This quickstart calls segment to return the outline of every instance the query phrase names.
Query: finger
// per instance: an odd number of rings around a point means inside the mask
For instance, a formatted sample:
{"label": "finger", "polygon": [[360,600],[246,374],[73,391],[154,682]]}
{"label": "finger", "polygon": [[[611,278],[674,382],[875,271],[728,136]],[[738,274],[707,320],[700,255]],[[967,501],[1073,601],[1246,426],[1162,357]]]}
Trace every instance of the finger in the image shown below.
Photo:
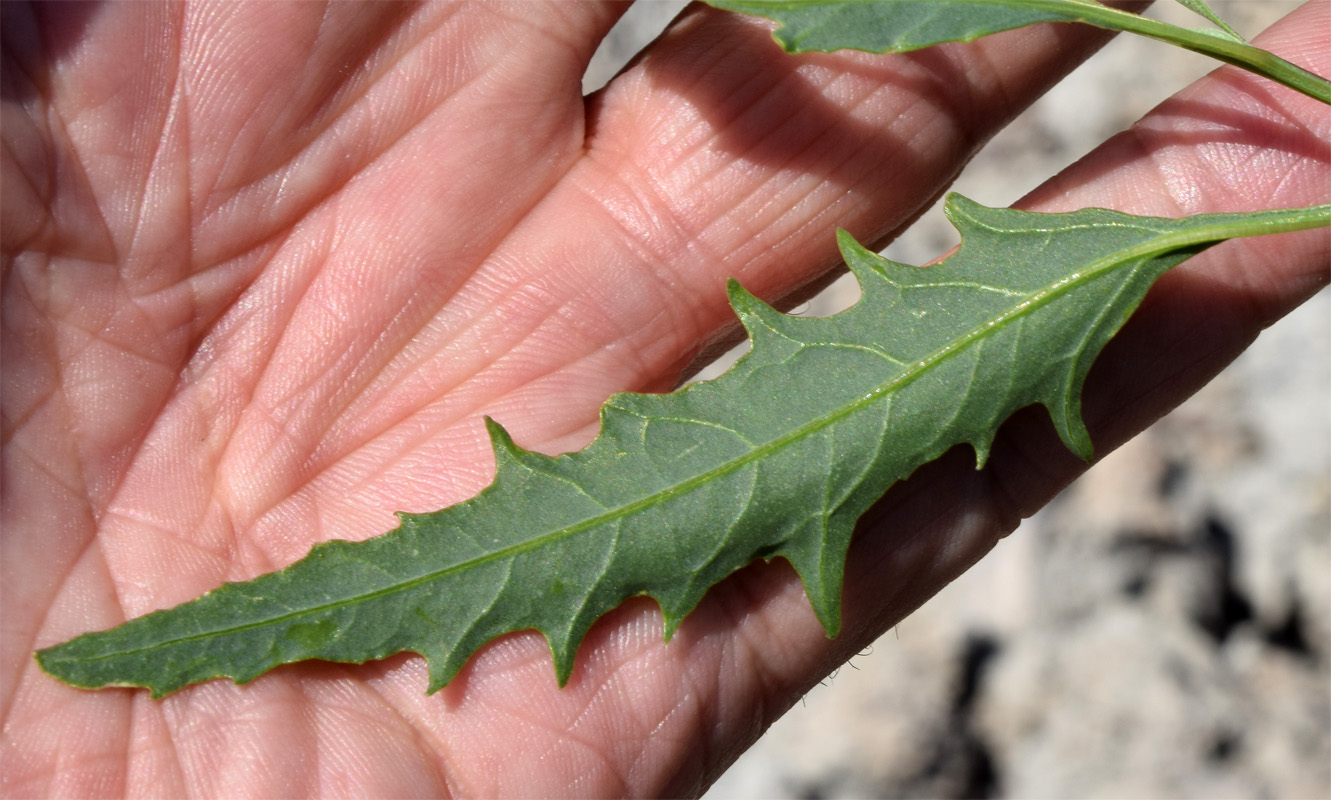
{"label": "finger", "polygon": [[[359,329],[338,328],[336,347],[320,338],[292,343],[266,371],[283,377],[273,397],[255,394],[264,404],[294,409],[277,431],[283,440],[254,448],[283,460],[237,463],[232,471],[252,486],[256,520],[249,528],[276,565],[298,557],[310,539],[290,536],[290,530],[316,531],[322,537],[359,538],[393,525],[388,509],[430,510],[468,497],[490,480],[490,448],[480,418],[487,413],[506,425],[522,446],[556,452],[585,445],[601,404],[613,391],[669,388],[701,345],[735,321],[724,299],[724,279],[737,276],[771,297],[815,281],[834,260],[834,225],[845,223],[871,238],[881,236],[936,195],[971,150],[1105,36],[1072,26],[1043,27],[972,46],[888,60],[841,54],[792,59],[774,46],[767,26],[704,7],[693,8],[591,104],[583,157],[568,167],[509,235],[496,242],[481,228],[462,243],[435,242],[423,266],[383,277],[387,309],[406,307],[405,313],[367,319]],[[351,279],[331,286],[327,300],[306,305],[317,318],[301,328],[315,334],[335,324],[325,310],[361,302]],[[293,488],[273,477],[294,468],[315,474],[285,511],[268,504]],[[359,356],[392,351],[391,361],[364,379],[347,371]],[[390,224],[389,241],[411,240],[415,232]],[[338,255],[358,265],[376,254],[357,259],[355,248]]]}
{"label": "finger", "polygon": [[[615,729],[619,740],[632,742],[619,769],[640,778],[645,792],[688,795],[707,785],[749,742],[815,683],[984,555],[1002,535],[1086,468],[1057,441],[1045,414],[1026,411],[1004,426],[985,471],[976,472],[972,454],[959,447],[897,487],[866,517],[848,559],[842,633],[827,641],[793,572],[783,563],[751,567],[715,588],[667,646],[659,645],[659,613],[648,603],[630,604],[611,615],[591,633],[573,682],[563,690],[580,711],[596,698],[646,685],[666,688],[634,695],[643,716]],[[1321,145],[1331,134],[1323,107],[1227,68],[1207,78],[1060,177],[1052,194],[1035,193],[1030,203],[1050,210],[1094,203],[1142,213],[1166,211],[1178,200],[1163,175],[1185,175],[1207,165],[1241,163],[1274,143],[1289,161],[1208,184],[1189,211],[1212,211],[1322,202],[1331,168]],[[1164,281],[1105,354],[1087,384],[1085,414],[1100,453],[1104,453],[1193,390],[1266,322],[1326,283],[1327,236],[1317,231],[1219,247],[1181,268],[1183,278]],[[541,640],[516,636],[480,654],[461,695],[504,706],[505,680],[480,677],[502,666],[515,681],[540,682],[549,663]],[[1325,3],[1303,9],[1257,41],[1323,74],[1331,70],[1325,38],[1309,42],[1306,32],[1328,30]],[[702,742],[682,760],[663,755],[693,734]],[[661,752],[662,773],[629,769],[650,761]],[[551,696],[550,718],[558,719],[561,696]],[[1141,136],[1169,146],[1141,148]],[[1230,110],[1237,106],[1247,111],[1239,125]],[[579,714],[576,719],[591,725],[598,717]],[[1186,326],[1205,323],[1211,317],[1195,337]]]}
{"label": "finger", "polygon": [[[832,230],[841,225],[866,240],[881,242],[926,207],[980,144],[1107,37],[1102,32],[1077,26],[1039,26],[975,43],[889,58],[851,54],[789,56],[774,45],[768,24],[699,6],[688,10],[637,62],[592,100],[585,157],[545,198],[520,230],[506,239],[460,303],[487,310],[460,323],[482,328],[505,356],[504,375],[479,373],[476,379],[503,394],[484,409],[509,427],[522,445],[563,451],[586,443],[595,410],[612,390],[668,390],[701,347],[734,329],[736,319],[725,302],[724,280],[736,277],[761,296],[774,300],[817,284],[838,261]],[[547,319],[529,330],[487,323],[533,302]],[[535,379],[514,364],[571,364]]]}
{"label": "finger", "polygon": [[[848,560],[845,596],[846,617],[839,640],[824,641],[790,573],[779,567],[770,588],[760,590],[762,576],[754,576],[747,588],[767,604],[746,637],[748,658],[764,663],[769,683],[759,692],[781,707],[902,618],[984,554],[1024,516],[1031,514],[1086,468],[1060,444],[1043,412],[1026,410],[1003,426],[986,469],[974,471],[972,454],[959,447],[897,487],[864,519]],[[1024,205],[1045,211],[1104,204],[1131,212],[1172,214],[1294,206],[1326,202],[1330,168],[1331,117],[1319,103],[1229,67],[1189,88],[1032,195]],[[1132,320],[1105,351],[1086,384],[1085,416],[1100,454],[1108,452],[1199,388],[1268,324],[1327,284],[1331,233],[1323,230],[1229,242],[1200,255],[1161,279]],[[1331,3],[1309,4],[1258,39],[1257,43],[1322,74],[1331,71],[1325,31],[1331,30]],[[772,684],[789,686],[790,694],[770,690]]]}

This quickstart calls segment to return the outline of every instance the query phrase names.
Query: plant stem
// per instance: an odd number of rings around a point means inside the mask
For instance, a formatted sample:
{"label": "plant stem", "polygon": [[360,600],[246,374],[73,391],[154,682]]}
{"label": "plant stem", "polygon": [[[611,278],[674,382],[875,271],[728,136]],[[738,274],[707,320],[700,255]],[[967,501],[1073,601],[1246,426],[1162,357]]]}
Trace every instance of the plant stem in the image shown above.
{"label": "plant stem", "polygon": [[[1122,30],[1166,42],[1242,68],[1277,82],[1327,104],[1331,104],[1331,82],[1268,51],[1224,36],[1174,25],[1105,6],[1093,0],[1083,0],[1078,4],[1084,7],[1082,21],[1088,24],[1113,30]],[[1062,12],[1067,10],[1067,3],[1048,3]],[[1031,5],[1044,5],[1037,2]]]}
{"label": "plant stem", "polygon": [[1306,207],[1252,212],[1239,221],[1229,220],[1217,226],[1214,232],[1199,228],[1186,234],[1200,243],[1216,238],[1231,239],[1331,227],[1331,203]]}

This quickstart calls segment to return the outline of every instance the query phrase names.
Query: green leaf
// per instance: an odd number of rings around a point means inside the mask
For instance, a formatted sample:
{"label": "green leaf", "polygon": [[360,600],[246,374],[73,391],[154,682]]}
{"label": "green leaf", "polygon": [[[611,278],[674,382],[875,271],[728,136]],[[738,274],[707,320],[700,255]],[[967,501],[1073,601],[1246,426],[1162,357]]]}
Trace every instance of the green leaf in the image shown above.
{"label": "green leaf", "polygon": [[769,18],[780,24],[773,37],[790,53],[852,49],[878,53],[906,52],[950,41],[971,41],[984,36],[1041,22],[1070,22],[1085,21],[1086,2],[1079,0],[1060,0],[1037,2],[1021,0],[707,0],[712,6],[737,12]]}
{"label": "green leaf", "polygon": [[498,470],[492,485],[470,501],[430,514],[403,514],[397,530],[360,543],[321,543],[296,565],[245,583],[227,584],[189,603],[37,652],[43,670],[76,686],[144,685],[157,697],[194,682],[224,676],[243,683],[280,664],[311,658],[356,663],[413,650],[429,659],[429,691],[445,686],[478,647],[506,632],[537,628],[548,639],[560,683],[570,677],[576,648],[595,619],[631,596],[646,594],[660,602],[667,639],[710,586],[756,559],[787,558],[800,574],[815,612],[831,636],[838,628],[844,559],[856,520],[889,486],[958,443],[970,443],[982,465],[1000,422],[1018,408],[1041,402],[1066,445],[1085,458],[1093,448],[1079,415],[1081,385],[1094,359],[1160,274],[1199,250],[1228,237],[1328,224],[1331,208],[1167,220],[1092,209],[1059,216],[990,209],[953,196],[947,210],[964,237],[961,249],[941,265],[920,269],[886,261],[839,233],[842,250],[864,293],[859,303],[839,315],[822,319],[784,316],[732,283],[729,296],[751,338],[752,350],[725,376],[666,395],[617,394],[604,406],[598,438],[581,452],[554,458],[523,451],[497,423],[489,422]]}
{"label": "green leaf", "polygon": [[[705,0],[717,8],[769,18],[779,24],[772,37],[789,53],[852,49],[876,53],[907,52],[946,42],[968,42],[980,37],[1041,22],[1080,22],[1110,30],[1134,33],[1197,52],[1261,75],[1326,103],[1331,103],[1331,82],[1269,52],[1246,43],[1226,26],[1224,31],[1189,29],[1105,6],[1093,0]],[[1199,0],[1179,0],[1210,19],[1222,24]]]}

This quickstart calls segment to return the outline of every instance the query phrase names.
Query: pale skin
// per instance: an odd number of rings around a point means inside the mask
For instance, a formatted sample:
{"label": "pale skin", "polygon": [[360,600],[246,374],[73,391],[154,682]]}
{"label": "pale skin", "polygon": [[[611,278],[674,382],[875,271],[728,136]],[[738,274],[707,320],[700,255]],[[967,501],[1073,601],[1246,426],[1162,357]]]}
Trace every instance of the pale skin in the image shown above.
{"label": "pale skin", "polygon": [[[526,447],[552,453],[584,445],[610,392],[669,390],[701,349],[734,333],[723,281],[734,276],[762,298],[795,298],[835,264],[834,226],[881,244],[936,194],[979,143],[1101,39],[1087,29],[1050,25],[905,57],[782,55],[762,25],[696,7],[602,94],[584,100],[578,84],[588,57],[624,6],[599,1],[468,5],[132,4],[92,8],[4,6],[3,236],[4,274],[3,792],[4,796],[695,795],[810,687],[948,582],[1086,466],[1062,449],[1043,415],[1024,411],[1005,427],[984,472],[959,448],[893,491],[862,525],[849,560],[841,636],[825,638],[787,564],[754,565],[715,588],[666,645],[656,605],[634,600],[604,618],[585,641],[570,684],[558,688],[543,638],[515,633],[482,650],[444,691],[425,695],[425,662],[408,654],[361,666],[288,665],[244,687],[216,680],[156,701],[138,690],[77,691],[40,673],[31,651],[289,564],[322,539],[367,537],[394,527],[394,510],[427,511],[466,499],[485,485],[493,468],[480,416],[493,415]],[[1097,205],[1160,215],[1296,206],[1329,200],[1331,115],[1314,101],[1228,68],[1201,82],[1023,202],[1046,211]],[[1222,245],[1164,278],[1091,376],[1085,410],[1100,453],[1135,433],[1197,388],[1271,322],[1327,283],[1331,234],[1314,231]],[[1331,2],[1310,3],[1257,42],[1320,74],[1331,73]]]}

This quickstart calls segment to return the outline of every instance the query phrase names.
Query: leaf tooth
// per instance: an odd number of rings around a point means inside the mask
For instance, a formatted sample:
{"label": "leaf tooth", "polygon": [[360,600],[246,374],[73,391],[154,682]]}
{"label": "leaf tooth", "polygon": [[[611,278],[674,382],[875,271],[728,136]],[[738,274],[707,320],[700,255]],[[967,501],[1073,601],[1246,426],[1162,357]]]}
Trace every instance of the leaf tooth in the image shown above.
{"label": "leaf tooth", "polygon": [[[1012,222],[1013,217],[1020,218],[1026,215],[1016,209],[995,209],[985,206],[957,193],[949,193],[944,200],[944,214],[949,221],[964,237],[967,230],[976,228],[1009,230],[1016,227]],[[998,210],[998,214],[986,213]]]}
{"label": "leaf tooth", "polygon": [[1094,450],[1090,435],[1081,417],[1080,385],[1075,385],[1066,394],[1042,401],[1049,414],[1060,439],[1073,453],[1084,460],[1089,461],[1093,458]]}
{"label": "leaf tooth", "polygon": [[728,298],[752,342],[753,349],[757,349],[760,344],[771,341],[774,334],[790,338],[789,323],[795,319],[777,310],[751,293],[732,278],[727,285]]}
{"label": "leaf tooth", "polygon": [[427,668],[427,683],[426,694],[433,694],[446,686],[455,678],[472,654],[468,653],[468,658],[458,658],[454,656],[454,651],[444,647],[436,648],[423,648],[417,651],[402,651],[406,652],[416,652],[426,660]]}
{"label": "leaf tooth", "polygon": [[505,428],[487,414],[483,419],[487,431],[489,435],[496,463],[496,475],[500,474],[505,467],[515,465],[520,462],[522,452]]}
{"label": "leaf tooth", "polygon": [[663,618],[663,641],[669,643],[683,621],[687,617],[688,611],[692,609],[691,605],[688,610],[681,612],[667,607],[657,599]]}
{"label": "leaf tooth", "polygon": [[993,436],[978,436],[971,439],[967,442],[973,449],[975,453],[975,461],[977,470],[983,469],[987,461],[993,445]]}
{"label": "leaf tooth", "polygon": [[568,629],[554,632],[543,631],[551,652],[558,687],[564,687],[570,678],[574,667],[577,651],[585,632]]}
{"label": "leaf tooth", "polygon": [[841,598],[845,561],[854,526],[856,515],[833,514],[824,518],[811,518],[806,524],[806,529],[790,539],[777,553],[788,560],[799,576],[816,617],[830,639],[839,633],[841,618]]}
{"label": "leaf tooth", "polygon": [[889,260],[866,248],[845,229],[837,228],[836,233],[836,239],[839,250],[848,268],[860,283],[862,288],[866,281],[884,275],[883,267]]}
{"label": "leaf tooth", "polygon": [[893,261],[865,247],[844,229],[837,229],[837,241],[840,252],[851,273],[855,276],[862,293],[861,300],[851,309],[860,308],[873,309],[876,314],[882,314],[884,309],[900,302],[902,288],[916,283],[928,272],[924,268]]}
{"label": "leaf tooth", "polygon": [[487,415],[483,417],[490,438],[495,459],[495,482],[506,472],[518,467],[528,470],[542,470],[547,463],[557,460],[543,454],[528,450],[516,444],[504,426]]}

